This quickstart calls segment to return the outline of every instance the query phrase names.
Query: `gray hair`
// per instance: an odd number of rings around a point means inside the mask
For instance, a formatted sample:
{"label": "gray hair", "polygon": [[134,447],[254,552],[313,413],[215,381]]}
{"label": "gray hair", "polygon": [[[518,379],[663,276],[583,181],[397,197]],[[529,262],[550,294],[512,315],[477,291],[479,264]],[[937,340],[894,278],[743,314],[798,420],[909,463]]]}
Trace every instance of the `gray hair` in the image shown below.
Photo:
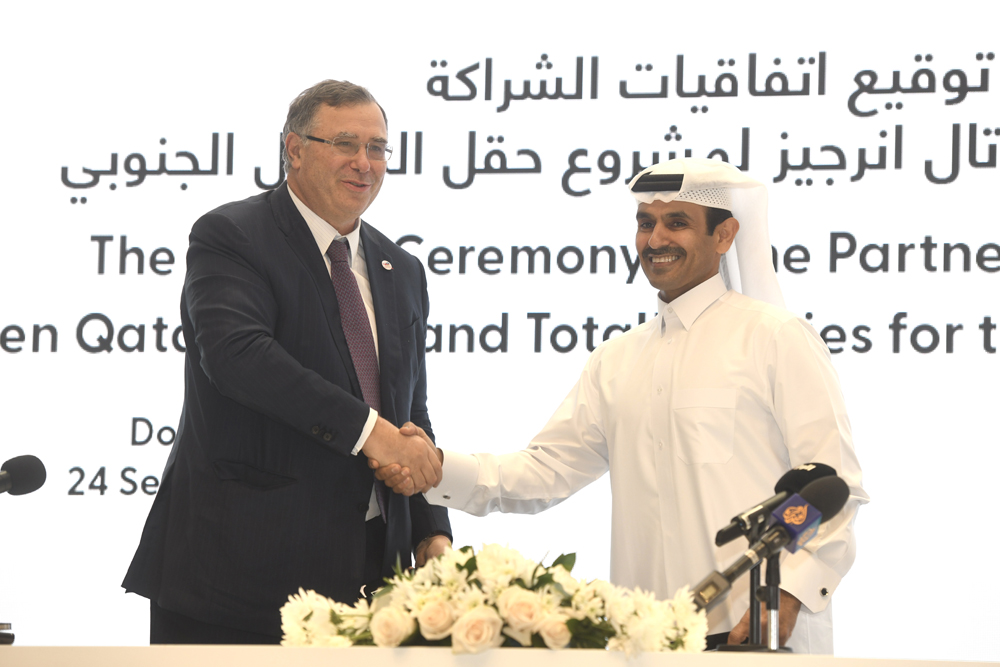
{"label": "gray hair", "polygon": [[305,139],[305,135],[310,134],[316,112],[322,104],[333,107],[354,106],[373,103],[378,106],[387,125],[387,118],[384,110],[366,88],[346,81],[324,80],[300,93],[291,103],[282,134],[282,156],[285,173],[290,170],[290,161],[285,144],[289,133],[294,133]]}

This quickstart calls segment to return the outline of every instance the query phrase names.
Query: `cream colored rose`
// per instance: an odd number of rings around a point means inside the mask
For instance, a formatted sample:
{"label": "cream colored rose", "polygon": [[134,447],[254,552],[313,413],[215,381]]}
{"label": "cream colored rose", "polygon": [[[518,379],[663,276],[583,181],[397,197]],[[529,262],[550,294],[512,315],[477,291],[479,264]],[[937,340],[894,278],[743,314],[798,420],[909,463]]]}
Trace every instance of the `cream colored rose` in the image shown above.
{"label": "cream colored rose", "polygon": [[497,600],[497,608],[502,618],[509,627],[518,632],[534,632],[538,623],[543,617],[545,613],[539,596],[535,593],[519,587],[515,586],[504,590]]}
{"label": "cream colored rose", "polygon": [[570,642],[572,636],[570,631],[566,624],[566,619],[558,614],[552,614],[542,620],[538,625],[537,631],[549,649],[561,649],[566,648]]}
{"label": "cream colored rose", "polygon": [[417,619],[422,636],[428,640],[441,640],[450,634],[454,621],[454,617],[451,605],[443,600],[430,600],[423,606],[418,614]]}
{"label": "cream colored rose", "polygon": [[389,648],[397,647],[415,631],[415,622],[409,614],[397,607],[387,607],[378,611],[373,615],[370,625],[373,641],[378,647]]}
{"label": "cream colored rose", "polygon": [[451,630],[452,644],[453,653],[462,653],[473,654],[482,652],[488,649],[500,646],[504,640],[502,633],[503,622],[494,608],[487,606],[481,606],[468,611],[456,621]]}

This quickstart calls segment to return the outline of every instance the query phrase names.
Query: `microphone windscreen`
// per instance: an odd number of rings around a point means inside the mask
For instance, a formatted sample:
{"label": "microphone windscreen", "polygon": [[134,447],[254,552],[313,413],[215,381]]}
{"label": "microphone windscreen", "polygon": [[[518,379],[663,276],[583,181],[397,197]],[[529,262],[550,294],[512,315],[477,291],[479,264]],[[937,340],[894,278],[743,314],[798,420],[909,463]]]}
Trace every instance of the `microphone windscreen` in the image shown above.
{"label": "microphone windscreen", "polygon": [[30,493],[41,487],[46,479],[46,470],[41,460],[32,455],[21,455],[6,461],[0,469],[8,473],[11,482],[10,495],[22,495]]}
{"label": "microphone windscreen", "polygon": [[830,466],[822,463],[806,463],[791,469],[779,479],[774,488],[776,495],[783,492],[792,493],[798,493],[809,483],[822,478],[836,475],[836,470]]}
{"label": "microphone windscreen", "polygon": [[845,506],[850,494],[848,485],[840,478],[835,475],[818,479],[806,485],[799,493],[802,498],[822,513],[822,522],[826,522],[838,513]]}

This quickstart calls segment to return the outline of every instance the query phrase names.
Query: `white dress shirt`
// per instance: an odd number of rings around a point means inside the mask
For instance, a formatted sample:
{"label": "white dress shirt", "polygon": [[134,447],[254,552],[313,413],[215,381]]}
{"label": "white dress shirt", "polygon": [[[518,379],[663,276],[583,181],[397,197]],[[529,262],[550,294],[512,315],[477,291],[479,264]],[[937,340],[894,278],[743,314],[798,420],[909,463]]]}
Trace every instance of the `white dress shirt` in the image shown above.
{"label": "white dress shirt", "polygon": [[[652,590],[662,599],[735,561],[747,546],[743,538],[717,549],[713,535],[735,515],[773,495],[773,484],[793,466],[812,461],[830,464],[852,488],[845,511],[821,527],[818,537],[798,552],[783,559],[781,587],[804,603],[790,644],[797,652],[832,653],[830,597],[854,559],[853,522],[858,505],[867,502],[838,380],[826,346],[810,325],[788,312],[727,289],[718,274],[669,303],[659,302],[658,317],[599,346],[590,357],[578,382],[543,429],[524,451],[503,455],[445,453],[443,483],[426,494],[429,501],[482,516],[491,511],[534,513],[555,505],[610,470],[612,497],[611,579],[615,584]],[[746,575],[709,615],[710,633],[729,631],[742,617],[750,601]]]}
{"label": "white dress shirt", "polygon": [[[373,301],[364,250],[360,235],[360,220],[356,222],[354,229],[345,236],[340,234],[337,230],[305,205],[289,187],[288,191],[294,204],[306,222],[324,259],[328,274],[331,269],[331,260],[326,253],[331,243],[336,240],[345,239],[347,243],[351,269],[355,275],[370,325],[377,357],[378,357],[378,339]],[[371,407],[369,417],[352,452],[356,456],[374,428],[379,414]],[[366,521],[379,516],[380,512],[373,487],[368,511],[366,515]]]}

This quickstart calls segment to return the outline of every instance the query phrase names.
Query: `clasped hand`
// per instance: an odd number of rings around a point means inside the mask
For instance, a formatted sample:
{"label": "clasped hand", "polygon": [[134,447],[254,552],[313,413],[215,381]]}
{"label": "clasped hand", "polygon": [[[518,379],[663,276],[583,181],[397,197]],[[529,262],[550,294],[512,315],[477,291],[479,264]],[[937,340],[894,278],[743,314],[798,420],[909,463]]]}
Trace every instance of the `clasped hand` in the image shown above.
{"label": "clasped hand", "polygon": [[394,462],[389,459],[383,459],[369,454],[369,465],[375,472],[376,478],[384,482],[396,493],[409,496],[417,492],[425,492],[439,483],[441,478],[441,467],[443,460],[443,453],[434,446],[422,428],[408,422],[399,429],[399,433],[406,437],[413,437],[421,440],[427,444],[431,449],[438,476],[432,485],[422,486],[415,469],[410,468],[405,461]]}
{"label": "clasped hand", "polygon": [[426,492],[440,483],[442,475],[441,458],[437,449],[423,430],[409,422],[399,429],[383,418],[379,417],[375,427],[363,446],[362,451],[369,459],[369,464],[376,472],[376,477],[384,481],[396,492],[408,496],[418,492]]}

